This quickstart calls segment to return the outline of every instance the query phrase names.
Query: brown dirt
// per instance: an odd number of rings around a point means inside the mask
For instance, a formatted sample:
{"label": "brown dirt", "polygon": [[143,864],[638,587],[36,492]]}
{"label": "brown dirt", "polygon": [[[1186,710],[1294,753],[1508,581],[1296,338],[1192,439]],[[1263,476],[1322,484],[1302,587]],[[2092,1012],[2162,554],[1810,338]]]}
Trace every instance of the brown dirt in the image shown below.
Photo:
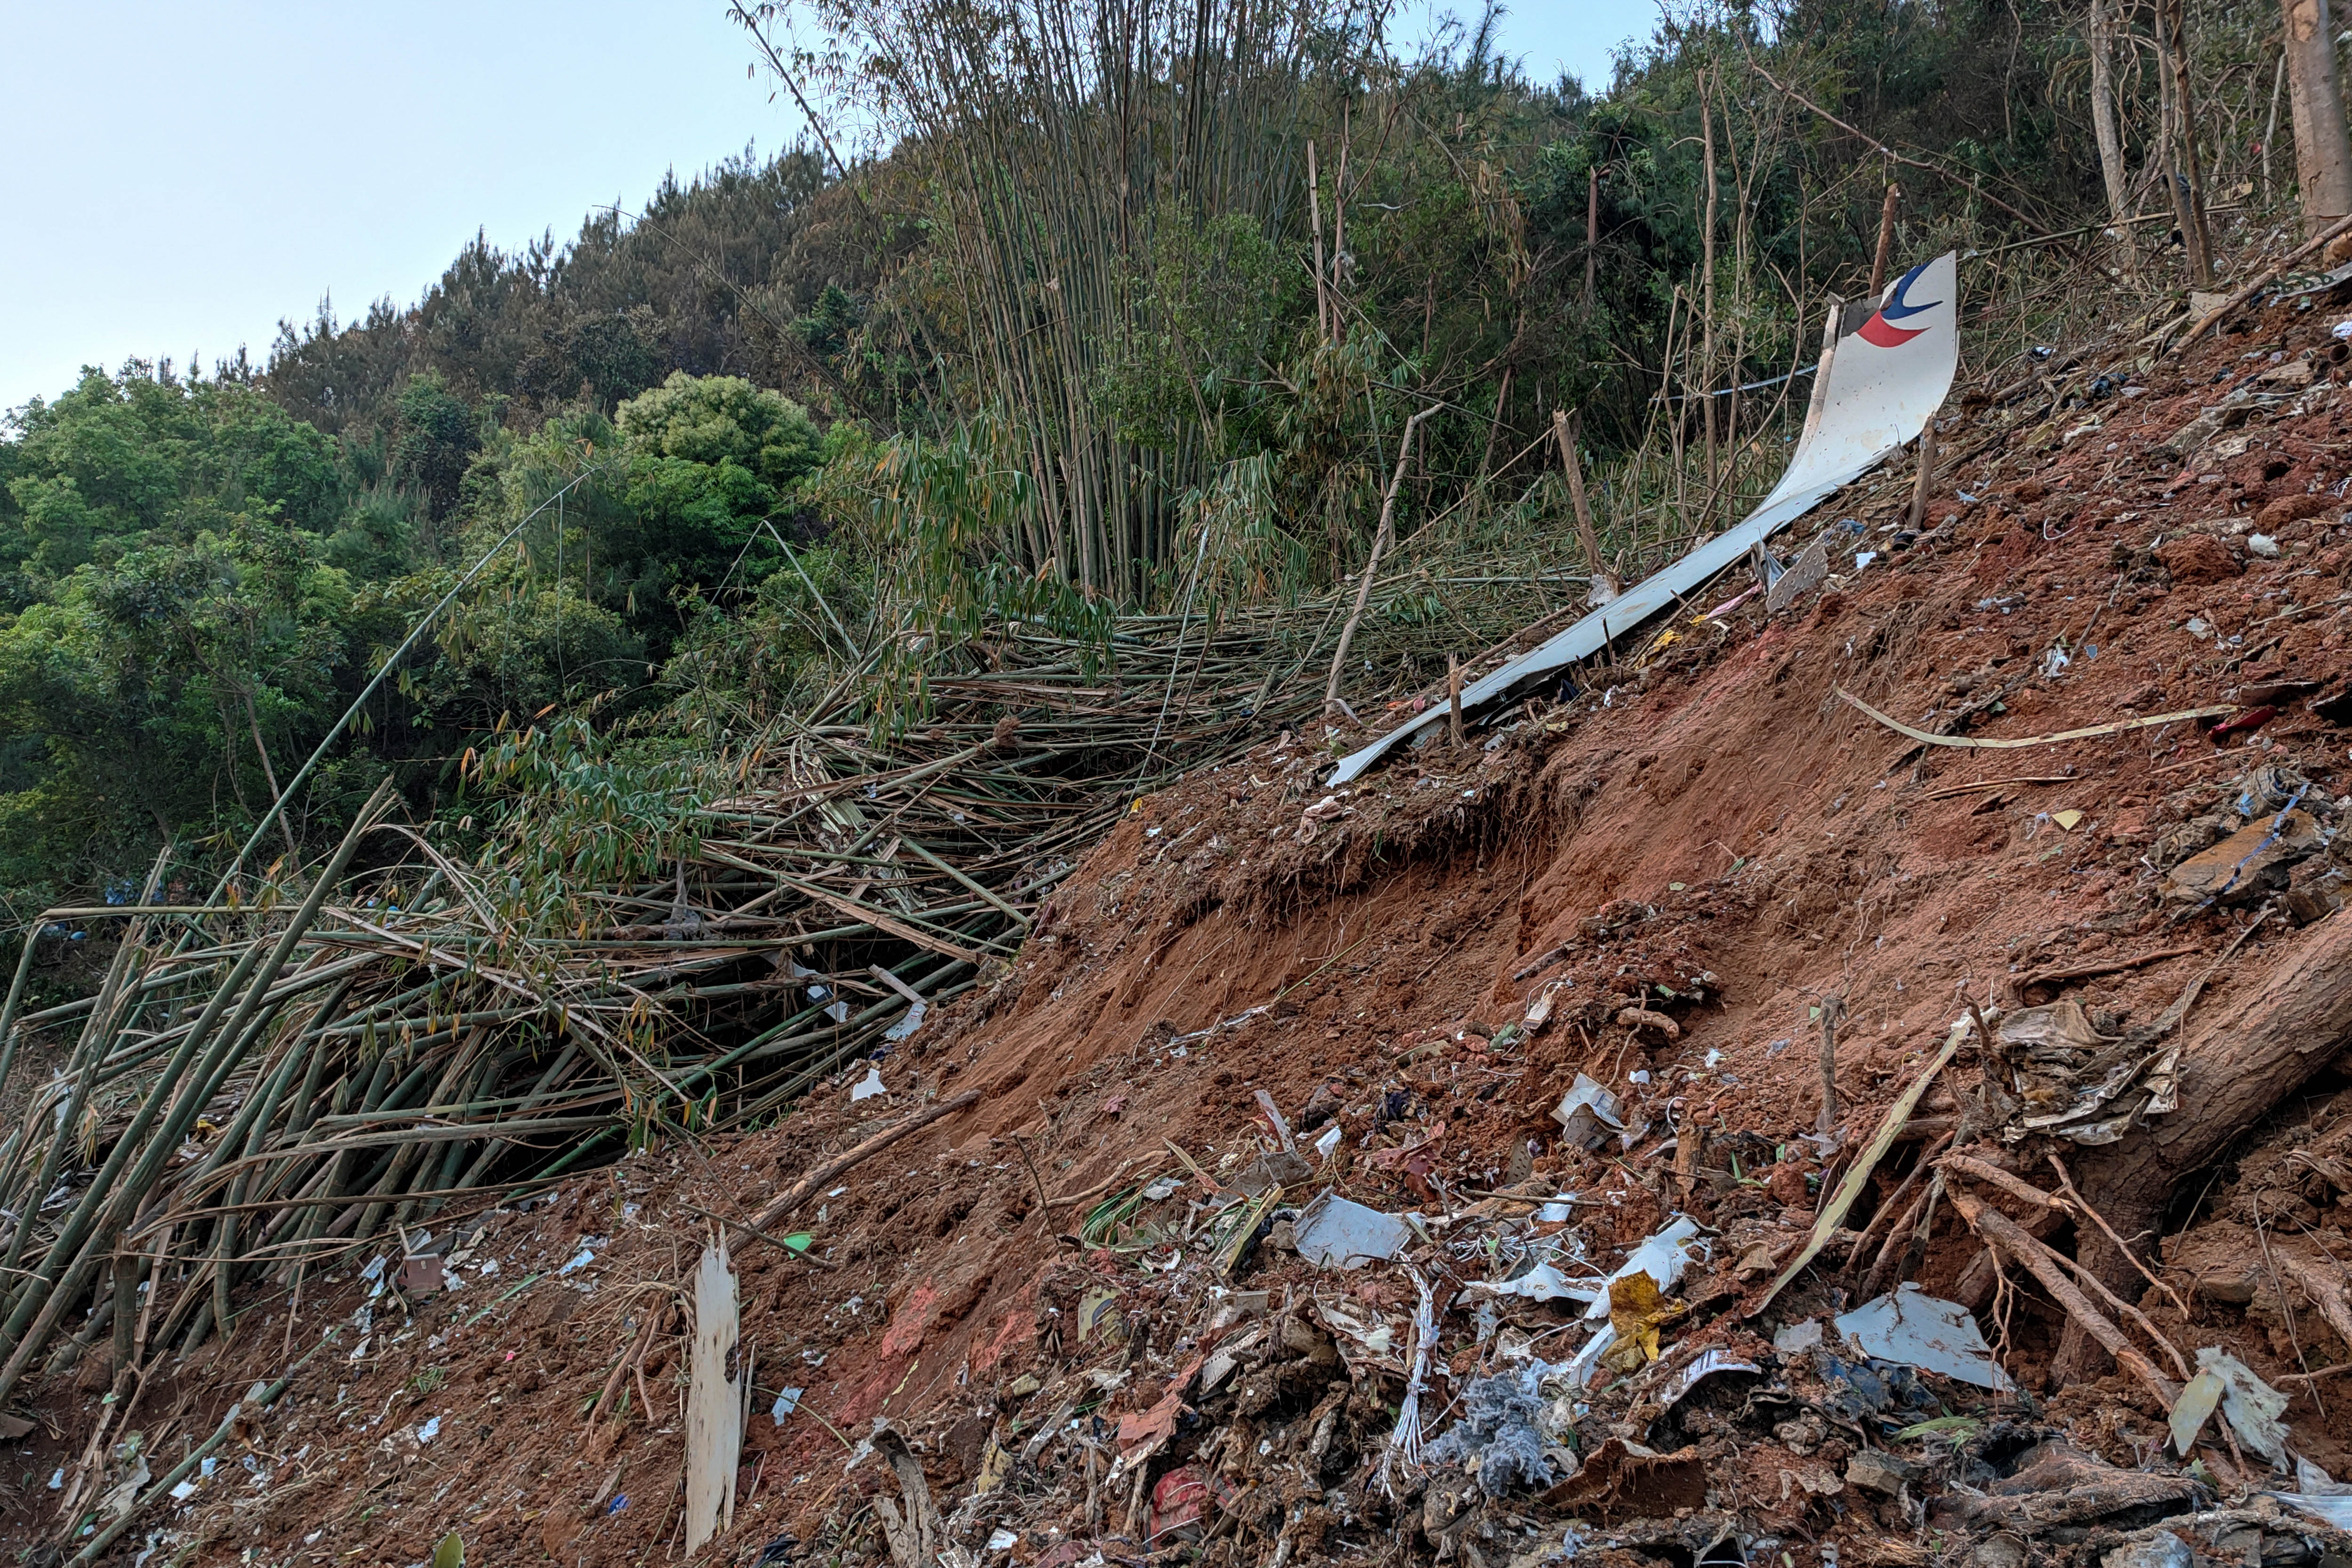
{"label": "brown dirt", "polygon": [[[1811,1222],[1822,1189],[1818,1006],[1835,997],[1841,1163],[1933,1053],[1960,1008],[2076,999],[2108,1035],[2155,1019],[2262,907],[2168,903],[2159,869],[2191,851],[2255,766],[2293,768],[2329,799],[2314,816],[2336,831],[2351,733],[2297,705],[2219,746],[2191,723],[2020,752],[1918,748],[1837,700],[1841,688],[1912,723],[2012,738],[2207,704],[2265,679],[2339,676],[2352,531],[2341,515],[2352,394],[2325,386],[2188,469],[2160,443],[2213,399],[2217,371],[2255,371],[2314,345],[2316,326],[2263,327],[2085,408],[1972,411],[1928,516],[1954,520],[1843,579],[1777,622],[1752,612],[1682,626],[1563,701],[1530,703],[1467,750],[1412,752],[1344,793],[1319,779],[1358,736],[1284,739],[1140,803],[1059,892],[1014,965],[881,1063],[889,1095],[852,1106],[845,1077],[755,1136],[646,1152],[486,1221],[454,1291],[406,1310],[383,1296],[362,1358],[355,1268],[243,1303],[236,1331],[145,1391],[134,1421],[165,1466],[332,1322],[344,1325],[185,1509],[150,1513],[116,1555],[169,1528],[198,1563],[415,1563],[454,1528],[475,1562],[667,1562],[680,1514],[685,1342],[671,1310],[716,1215],[746,1215],[803,1170],[941,1094],[980,1089],[980,1104],[874,1157],[785,1223],[815,1237],[808,1259],[733,1234],[756,1387],[734,1527],[700,1561],[744,1562],[787,1531],[810,1561],[881,1561],[873,1497],[898,1495],[880,1460],[843,1461],[881,1418],[908,1432],[965,1551],[1002,1523],[1021,1564],[1139,1558],[1180,1460],[1213,1477],[1201,1526],[1212,1561],[1546,1557],[1574,1519],[1601,1555],[1685,1564],[1732,1523],[1785,1562],[1925,1562],[1957,1540],[1931,1534],[1920,1498],[1979,1487],[2049,1436],[2134,1472],[2159,1453],[2161,1407],[2124,1376],[2049,1387],[2063,1314],[2019,1269],[1997,1279],[1948,1203],[1909,1278],[1976,1309],[2027,1400],[1937,1384],[1928,1407],[1979,1418],[1967,1438],[1907,1440],[1923,1470],[1900,1497],[1856,1490],[1850,1461],[1885,1433],[1822,1416],[1822,1374],[1770,1351],[1771,1327],[1853,1304],[1875,1257],[1847,1234],[1755,1322],[1735,1311]],[[1381,1209],[1457,1215],[1530,1176],[1585,1201],[1573,1224],[1602,1268],[1683,1209],[1719,1233],[1666,1336],[1669,1363],[1717,1345],[1767,1366],[1667,1411],[1639,1376],[1593,1398],[1579,1439],[1696,1444],[1703,1506],[1625,1534],[1637,1476],[1600,1501],[1377,1485],[1373,1473],[1402,1390],[1416,1288],[1402,1268],[1320,1274],[1270,1237],[1226,1279],[1187,1220],[1274,1145],[1262,1091],[1307,1140],[1336,1121],[1340,1152],[1286,1197],[1330,1186]],[[2281,1381],[2352,1356],[2266,1251],[2289,1247],[2314,1268],[2351,1257],[2352,1102],[2335,1064],[2169,1210],[2160,1257],[2189,1314],[2151,1291],[2141,1306],[2183,1352],[2220,1345],[2289,1392],[2294,1442],[2335,1475],[2352,1468],[2352,1380]],[[1472,1215],[1414,1253],[1442,1301],[1430,1432],[1514,1341],[1562,1359],[1579,1309],[1512,1303],[1481,1338],[1472,1281],[1511,1229]],[[0,1539],[55,1537],[47,1477],[77,1458],[104,1376],[103,1352],[43,1387]],[[2283,908],[2208,982],[2207,997],[2261,984],[2336,901],[2346,854],[2333,847],[2297,868]],[[1638,1138],[1601,1155],[1561,1148],[1550,1110],[1580,1070],[1613,1088]],[[1163,1173],[1188,1185],[1108,1232],[1078,1237],[1097,1199]],[[1272,1342],[1214,1394],[1184,1399],[1198,1358],[1255,1326]],[[1157,1408],[1183,1415],[1139,1488],[1105,1473]],[[1969,1051],[1922,1104],[1918,1131],[1949,1131],[1983,1070]],[[1909,496],[1901,474],[1836,499],[1815,521],[1890,519]],[[652,1313],[664,1314],[617,1416],[586,1412]],[[1859,1230],[1920,1155],[1902,1142],[1847,1222]],[[2048,1189],[2046,1146],[1977,1151]],[[2063,1252],[2073,1226],[1986,1192]],[[1315,1303],[1391,1331],[1386,1346],[1349,1339]],[[999,1445],[1014,1458],[1006,1488],[971,1495]],[[1116,1326],[1085,1332],[1080,1304],[1108,1290]],[[2278,528],[2275,559],[2248,548],[2257,509]],[[781,1426],[767,1412],[782,1386],[805,1390]],[[1513,1030],[1549,991],[1549,1023]],[[587,1237],[596,1260],[559,1276]],[[2098,1150],[2055,1147],[2078,1172]]]}

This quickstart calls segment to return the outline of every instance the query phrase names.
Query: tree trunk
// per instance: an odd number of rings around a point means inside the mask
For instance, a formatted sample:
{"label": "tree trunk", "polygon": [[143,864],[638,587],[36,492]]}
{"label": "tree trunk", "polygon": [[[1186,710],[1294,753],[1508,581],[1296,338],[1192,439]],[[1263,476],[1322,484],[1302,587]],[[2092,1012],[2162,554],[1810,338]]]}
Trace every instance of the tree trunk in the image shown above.
{"label": "tree trunk", "polygon": [[1717,415],[1711,393],[1715,377],[1715,241],[1717,216],[1717,196],[1712,109],[1707,100],[1708,76],[1703,69],[1698,79],[1698,101],[1702,118],[1704,205],[1702,242],[1703,293],[1703,328],[1700,378],[1709,512],[1711,519],[1717,481]]}
{"label": "tree trunk", "polygon": [[[2285,950],[2265,976],[2255,980],[2240,963],[2241,984],[2222,999],[2208,1004],[2201,1021],[2183,1033],[2180,1092],[2179,1108],[2103,1151],[2086,1151],[2076,1184],[2118,1234],[2149,1256],[2165,1207],[2178,1186],[2223,1154],[2239,1137],[2352,1044],[2352,915],[2337,913],[2278,945]],[[2077,1229],[2077,1259],[2125,1300],[2137,1300],[2146,1281],[2098,1228],[2095,1225]],[[2106,1352],[2070,1323],[2053,1369],[2053,1380],[2095,1376],[2104,1367]]]}
{"label": "tree trunk", "polygon": [[2185,0],[2159,0],[2157,16],[2164,33],[2160,48],[2172,74],[2174,109],[2177,121],[2175,149],[2183,186],[2178,191],[2177,201],[2192,282],[2200,289],[2211,289],[2214,279],[2200,154],[2196,144],[2197,119],[2185,23]]}
{"label": "tree trunk", "polygon": [[2352,140],[2347,140],[2346,116],[2327,0],[2282,0],[2282,5],[2299,188],[2307,235],[2352,211]]}
{"label": "tree trunk", "polygon": [[2122,141],[2116,115],[2109,0],[2092,0],[2088,24],[2093,120],[2110,216],[2118,236],[2116,250],[2126,274],[2137,275],[2136,256]]}

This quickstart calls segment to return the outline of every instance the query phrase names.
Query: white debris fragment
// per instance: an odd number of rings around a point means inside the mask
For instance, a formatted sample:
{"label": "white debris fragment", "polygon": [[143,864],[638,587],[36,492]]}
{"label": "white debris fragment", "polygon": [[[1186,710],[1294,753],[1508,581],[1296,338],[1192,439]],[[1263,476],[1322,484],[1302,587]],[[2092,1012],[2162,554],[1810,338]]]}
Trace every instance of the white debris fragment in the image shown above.
{"label": "white debris fragment", "polygon": [[867,1075],[851,1089],[849,1098],[852,1103],[884,1095],[887,1092],[877,1066],[869,1068]]}
{"label": "white debris fragment", "polygon": [[1401,1215],[1388,1214],[1340,1197],[1328,1189],[1306,1207],[1293,1224],[1297,1252],[1310,1262],[1326,1268],[1352,1269],[1367,1262],[1392,1258],[1412,1240],[1412,1226]]}
{"label": "white debris fragment", "polygon": [[1604,1139],[1603,1128],[1622,1131],[1623,1124],[1618,1118],[1618,1100],[1611,1091],[1580,1071],[1552,1115],[1563,1125],[1567,1142],[1590,1148]]}
{"label": "white debris fragment", "polygon": [[2281,1419],[2289,1403],[2287,1396],[2266,1384],[2244,1363],[2213,1346],[2200,1349],[2196,1358],[2202,1375],[2210,1373],[2222,1382],[2221,1406],[2225,1417],[2244,1445],[2274,1465],[2284,1464],[2287,1432]]}
{"label": "white debris fragment", "polygon": [[1903,1363],[1981,1387],[2005,1392],[2011,1384],[1996,1362],[1974,1318],[1959,1304],[1926,1295],[1917,1285],[1906,1282],[1892,1294],[1880,1297],[1832,1320],[1838,1331],[1857,1352],[1872,1358]]}
{"label": "white debris fragment", "polygon": [[1809,1319],[1799,1322],[1784,1324],[1775,1331],[1772,1342],[1775,1351],[1784,1355],[1800,1353],[1819,1347],[1823,1342],[1822,1326],[1819,1320]]}
{"label": "white debris fragment", "polygon": [[1682,1279],[1689,1259],[1688,1248],[1695,1243],[1703,1247],[1696,1221],[1682,1215],[1633,1248],[1621,1267],[1601,1282],[1597,1296],[1586,1312],[1587,1319],[1604,1320],[1610,1316],[1609,1285],[1637,1273],[1647,1273],[1655,1283],[1661,1295],[1668,1294]]}

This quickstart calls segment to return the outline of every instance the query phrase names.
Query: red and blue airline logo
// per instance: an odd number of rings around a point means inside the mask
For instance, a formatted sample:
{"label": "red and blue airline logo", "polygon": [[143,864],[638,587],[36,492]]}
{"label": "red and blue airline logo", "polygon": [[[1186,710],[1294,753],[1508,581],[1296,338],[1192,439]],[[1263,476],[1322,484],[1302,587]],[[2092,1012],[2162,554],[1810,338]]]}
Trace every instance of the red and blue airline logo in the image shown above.
{"label": "red and blue airline logo", "polygon": [[1906,330],[1893,323],[1938,307],[1942,301],[1914,305],[1906,302],[1907,290],[1932,263],[1924,263],[1904,275],[1888,297],[1886,303],[1858,330],[1857,335],[1875,346],[1887,349],[1895,348],[1925,332],[1927,328]]}

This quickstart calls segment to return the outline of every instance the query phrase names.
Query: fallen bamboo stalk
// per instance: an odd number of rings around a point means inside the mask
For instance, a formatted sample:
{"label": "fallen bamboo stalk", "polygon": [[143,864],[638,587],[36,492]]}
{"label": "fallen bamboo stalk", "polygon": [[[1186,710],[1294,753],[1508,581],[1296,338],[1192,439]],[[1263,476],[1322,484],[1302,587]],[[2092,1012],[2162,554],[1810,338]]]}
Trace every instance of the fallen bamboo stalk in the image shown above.
{"label": "fallen bamboo stalk", "polygon": [[1905,724],[1842,689],[1834,689],[1836,696],[1882,725],[1922,744],[1973,749],[2022,749],[2078,740],[2099,738],[2199,719],[2225,716],[2237,710],[2227,705],[2203,707],[2027,738],[1996,739],[1939,735]]}
{"label": "fallen bamboo stalk", "polygon": [[[244,1415],[244,1403],[233,1404],[212,1436],[191,1451],[174,1468],[136,1498],[131,1506],[96,1534],[71,1561],[68,1568],[82,1568],[100,1558],[125,1531],[142,1510],[152,1506],[200,1466],[238,1426]],[[302,1355],[276,1383],[268,1386],[253,1403],[264,1410],[276,1403],[299,1372],[324,1344],[325,1341]]]}
{"label": "fallen bamboo stalk", "polygon": [[1969,1033],[1965,1026],[1954,1026],[1939,1051],[1886,1111],[1873,1140],[1850,1165],[1843,1181],[1818,1215],[1804,1247],[1774,1281],[1741,1310],[1741,1317],[1751,1319],[1762,1311],[1823,1250],[1843,1222],[1879,1163],[1895,1143],[1932,1082],[1953,1058]]}
{"label": "fallen bamboo stalk", "polygon": [[881,1131],[816,1168],[760,1209],[750,1223],[763,1229],[789,1213],[819,1188],[877,1152],[949,1115],[971,1106],[981,1099],[981,1091],[976,1089],[963,1091]]}

